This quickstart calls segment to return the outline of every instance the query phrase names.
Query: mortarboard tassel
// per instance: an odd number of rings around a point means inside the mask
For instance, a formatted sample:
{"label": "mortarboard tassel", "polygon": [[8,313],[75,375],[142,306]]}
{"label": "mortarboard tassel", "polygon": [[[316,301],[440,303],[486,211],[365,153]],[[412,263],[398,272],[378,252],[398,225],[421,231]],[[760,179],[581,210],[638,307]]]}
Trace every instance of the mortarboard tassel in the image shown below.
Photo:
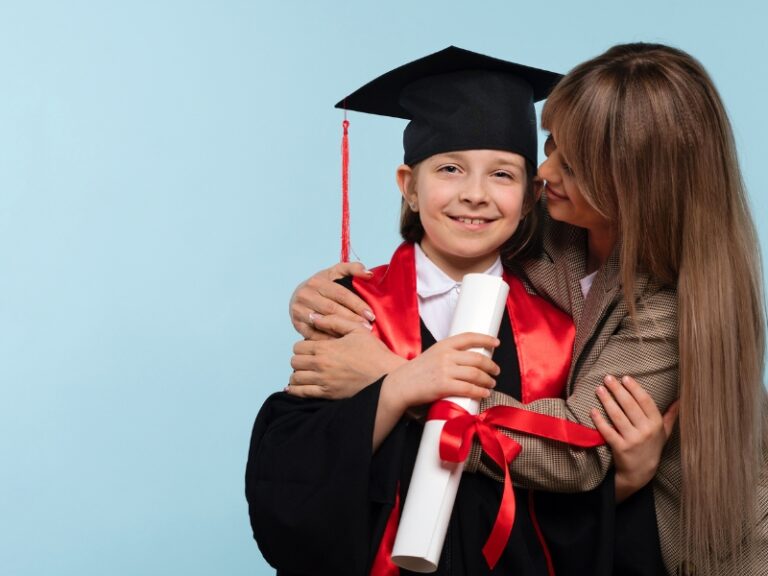
{"label": "mortarboard tassel", "polygon": [[342,153],[342,218],[341,241],[341,262],[349,262],[350,233],[349,228],[349,146],[348,129],[349,123],[346,117],[346,109],[345,111],[345,118],[343,122]]}

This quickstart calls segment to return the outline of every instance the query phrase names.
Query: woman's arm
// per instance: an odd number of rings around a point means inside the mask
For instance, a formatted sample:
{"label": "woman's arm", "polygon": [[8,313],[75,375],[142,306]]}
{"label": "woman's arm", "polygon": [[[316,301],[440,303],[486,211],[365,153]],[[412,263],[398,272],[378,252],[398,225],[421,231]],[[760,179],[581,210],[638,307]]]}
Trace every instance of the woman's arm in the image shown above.
{"label": "woman's arm", "polygon": [[[605,414],[595,392],[607,374],[630,374],[640,383],[660,409],[665,410],[678,397],[678,372],[676,295],[674,290],[660,289],[639,300],[635,321],[624,315],[610,334],[601,334],[604,338],[601,346],[593,346],[583,364],[576,362],[576,376],[571,383],[571,394],[565,399],[545,399],[523,404],[505,395],[493,391],[490,398],[480,404],[483,410],[496,405],[510,405],[591,426],[593,408]],[[521,444],[524,449],[511,466],[516,484],[531,488],[565,492],[587,491],[598,485],[614,462],[609,446],[584,450],[513,432],[505,432]],[[479,452],[474,450],[466,469],[476,469],[493,476],[495,471],[481,462]]]}
{"label": "woman's arm", "polygon": [[294,370],[285,391],[292,395],[307,398],[339,399],[351,397],[366,386],[401,366],[407,361],[390,351],[380,340],[371,334],[370,330],[362,328],[358,324],[344,337],[317,341],[313,340],[301,340],[294,345],[294,354],[291,359],[291,365]]}
{"label": "woman's arm", "polygon": [[[639,303],[635,326],[627,315],[623,318],[590,365],[581,371],[573,384],[572,394],[566,399],[544,399],[526,405],[495,391],[483,405],[483,409],[496,405],[512,405],[589,425],[592,421],[592,411],[597,408],[603,414],[596,391],[607,374],[631,374],[637,378],[657,406],[666,409],[677,396],[677,347],[676,296],[673,290],[662,289],[650,294]],[[614,460],[609,446],[588,450],[581,450],[516,433],[508,433],[524,446],[523,452],[512,465],[516,484],[554,491],[587,491],[600,483]],[[339,295],[328,286],[334,283],[325,276],[328,271],[324,271],[298,288],[294,296],[304,302],[327,307],[340,304]],[[377,355],[351,355],[364,371],[370,366],[403,361],[389,352],[378,351]],[[326,389],[322,397],[339,398],[362,387],[385,372],[376,370],[365,378],[360,377],[346,389]],[[314,368],[315,373],[308,377],[332,383],[333,362]],[[496,475],[494,470],[480,463],[480,451],[474,450],[466,470],[478,469],[490,475]],[[359,327],[359,317],[352,321],[340,316],[323,318],[323,320],[343,327],[347,322],[351,331]],[[335,342],[329,340],[328,358],[339,358],[334,352]],[[299,393],[292,380],[290,393]]]}

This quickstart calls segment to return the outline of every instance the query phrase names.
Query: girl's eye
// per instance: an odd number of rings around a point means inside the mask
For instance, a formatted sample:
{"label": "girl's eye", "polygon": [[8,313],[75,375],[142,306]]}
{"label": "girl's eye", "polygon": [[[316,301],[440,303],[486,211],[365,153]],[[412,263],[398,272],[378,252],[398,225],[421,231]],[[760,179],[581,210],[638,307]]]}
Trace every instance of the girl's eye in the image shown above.
{"label": "girl's eye", "polygon": [[514,180],[514,176],[510,173],[503,171],[497,171],[492,174],[496,177],[499,178]]}
{"label": "girl's eye", "polygon": [[574,172],[570,165],[566,163],[562,163],[562,168],[565,173],[569,176],[574,176]]}
{"label": "girl's eye", "polygon": [[450,174],[454,174],[459,172],[459,168],[457,166],[453,165],[443,165],[445,166],[441,166],[438,170],[441,172],[449,173]]}

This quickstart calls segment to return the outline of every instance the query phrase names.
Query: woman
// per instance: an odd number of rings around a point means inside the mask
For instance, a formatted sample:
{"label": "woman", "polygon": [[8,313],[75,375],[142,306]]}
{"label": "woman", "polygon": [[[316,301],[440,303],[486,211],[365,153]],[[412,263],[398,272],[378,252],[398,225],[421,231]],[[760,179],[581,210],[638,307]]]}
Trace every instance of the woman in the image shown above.
{"label": "woman", "polygon": [[[763,386],[764,318],[758,245],[740,175],[730,124],[719,96],[703,67],[688,54],[666,46],[647,44],[620,45],[572,70],[553,90],[543,110],[543,126],[552,133],[547,145],[548,158],[539,168],[551,221],[545,223],[545,246],[541,256],[523,264],[533,286],[575,317],[577,332],[567,400],[541,400],[526,407],[586,424],[596,408],[594,390],[607,374],[632,373],[663,410],[679,393],[681,431],[670,438],[653,485],[661,548],[668,573],[759,574],[768,567],[768,479],[766,471],[766,394]],[[610,451],[599,447],[583,457],[563,447],[516,435],[525,450],[511,468],[519,484],[553,490],[586,490],[598,483],[612,462]],[[304,368],[295,374],[291,386],[327,379],[327,373],[310,373],[325,358],[348,346],[340,340],[310,351],[326,354],[309,362],[301,354],[316,344],[298,345],[293,367]],[[291,310],[297,323],[311,312],[332,311],[318,294],[336,297],[329,284],[318,278],[298,293]],[[396,361],[372,346],[377,355],[364,358],[368,365],[386,369]],[[495,393],[483,407],[514,402]],[[325,318],[316,318],[317,327],[350,326]],[[336,299],[356,311],[365,307],[346,296]],[[361,358],[359,343],[365,336],[355,332],[357,358]],[[480,458],[470,463],[485,471]],[[564,468],[573,472],[562,481]]]}

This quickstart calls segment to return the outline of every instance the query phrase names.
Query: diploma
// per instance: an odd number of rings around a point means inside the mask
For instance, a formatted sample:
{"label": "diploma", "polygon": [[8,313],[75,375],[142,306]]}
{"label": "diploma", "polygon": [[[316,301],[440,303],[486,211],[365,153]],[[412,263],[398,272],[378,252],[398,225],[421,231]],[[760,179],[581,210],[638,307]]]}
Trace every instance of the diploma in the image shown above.
{"label": "diploma", "polygon": [[[426,422],[393,548],[392,561],[400,567],[414,572],[427,573],[436,571],[450,519],[464,464],[443,462],[439,455],[439,440],[445,420],[431,420]],[[505,308],[509,288],[502,278],[484,274],[468,274],[463,278],[461,291],[451,326],[450,335],[468,332],[497,336]],[[478,414],[479,402],[468,398],[451,397],[446,399],[459,405],[472,414]],[[484,348],[471,350],[492,357],[492,351]]]}

